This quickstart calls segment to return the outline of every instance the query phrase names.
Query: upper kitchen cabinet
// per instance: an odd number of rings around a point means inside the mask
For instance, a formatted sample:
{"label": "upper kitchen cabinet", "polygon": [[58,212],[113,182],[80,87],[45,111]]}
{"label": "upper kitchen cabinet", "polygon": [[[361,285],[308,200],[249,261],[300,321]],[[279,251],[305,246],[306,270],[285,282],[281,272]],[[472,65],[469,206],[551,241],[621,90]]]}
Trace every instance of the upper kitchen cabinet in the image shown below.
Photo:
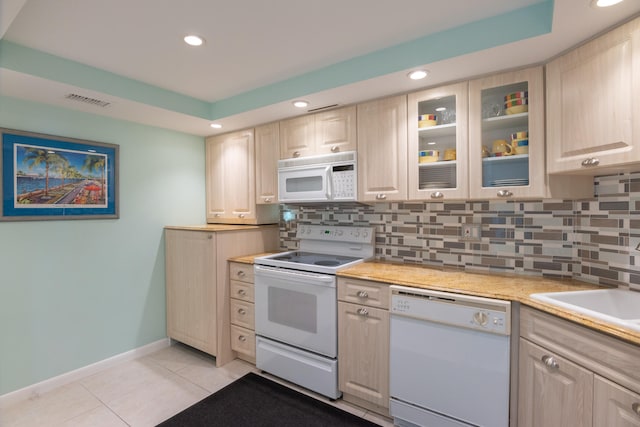
{"label": "upper kitchen cabinet", "polygon": [[638,100],[640,93],[640,18],[617,28],[573,50],[549,63],[546,68],[547,88],[547,165],[549,173],[587,174],[592,175],[630,170],[640,162],[640,104]]}
{"label": "upper kitchen cabinet", "polygon": [[471,81],[469,87],[469,182],[471,198],[526,198],[547,196],[545,165],[544,88],[543,67],[535,67],[522,70],[494,75]]}
{"label": "upper kitchen cabinet", "polygon": [[255,182],[256,188],[256,204],[278,204],[278,189],[277,162],[279,158],[279,123],[275,122],[257,127],[255,129],[255,149],[256,159],[255,170],[256,178]]}
{"label": "upper kitchen cabinet", "polygon": [[356,150],[356,106],[349,106],[311,115],[302,116],[280,122],[280,158],[285,159]]}
{"label": "upper kitchen cabinet", "polygon": [[414,93],[408,95],[408,194],[410,200],[430,200],[461,199],[468,198],[468,84],[466,82]]}
{"label": "upper kitchen cabinet", "polygon": [[407,199],[407,95],[402,95],[367,102],[357,105],[358,160],[358,201],[365,202],[403,201]]}
{"label": "upper kitchen cabinet", "polygon": [[245,224],[261,224],[278,222],[278,205],[256,205],[255,179],[254,142],[254,133],[252,129],[206,138],[206,215],[208,223]]}

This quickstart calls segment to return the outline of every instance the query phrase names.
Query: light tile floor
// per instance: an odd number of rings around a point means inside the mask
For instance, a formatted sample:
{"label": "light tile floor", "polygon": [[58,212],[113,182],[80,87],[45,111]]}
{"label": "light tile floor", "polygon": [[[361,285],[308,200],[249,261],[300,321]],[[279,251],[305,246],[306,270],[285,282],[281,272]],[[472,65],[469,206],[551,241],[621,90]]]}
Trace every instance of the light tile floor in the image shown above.
{"label": "light tile floor", "polygon": [[[254,366],[239,359],[216,369],[214,358],[184,345],[177,343],[171,346],[141,358],[123,363],[28,400],[0,408],[0,427],[121,427],[132,426],[139,427],[154,426],[230,383],[249,372],[259,372]],[[332,402],[326,398],[265,374],[268,377],[318,399],[386,427],[393,426],[391,420],[339,400]]]}

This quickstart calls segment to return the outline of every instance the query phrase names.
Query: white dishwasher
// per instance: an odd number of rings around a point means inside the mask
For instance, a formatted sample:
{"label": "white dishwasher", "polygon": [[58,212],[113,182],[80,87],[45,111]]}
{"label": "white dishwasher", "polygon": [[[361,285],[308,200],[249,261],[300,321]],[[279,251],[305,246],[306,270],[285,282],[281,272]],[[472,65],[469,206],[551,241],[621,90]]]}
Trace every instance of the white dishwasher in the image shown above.
{"label": "white dishwasher", "polygon": [[391,285],[392,296],[390,334],[390,413],[396,425],[438,427],[464,426],[508,427],[509,423],[510,347],[511,304],[507,301]]}

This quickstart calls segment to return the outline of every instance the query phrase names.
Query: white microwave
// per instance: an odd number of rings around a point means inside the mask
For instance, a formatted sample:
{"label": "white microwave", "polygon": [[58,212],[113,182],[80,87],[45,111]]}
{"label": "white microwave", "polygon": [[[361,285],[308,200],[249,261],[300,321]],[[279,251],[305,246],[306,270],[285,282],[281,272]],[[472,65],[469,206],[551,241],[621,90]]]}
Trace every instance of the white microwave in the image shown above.
{"label": "white microwave", "polygon": [[284,203],[307,203],[337,201],[355,201],[357,197],[357,155],[355,151],[348,152],[281,160],[278,161],[278,180],[279,202]]}

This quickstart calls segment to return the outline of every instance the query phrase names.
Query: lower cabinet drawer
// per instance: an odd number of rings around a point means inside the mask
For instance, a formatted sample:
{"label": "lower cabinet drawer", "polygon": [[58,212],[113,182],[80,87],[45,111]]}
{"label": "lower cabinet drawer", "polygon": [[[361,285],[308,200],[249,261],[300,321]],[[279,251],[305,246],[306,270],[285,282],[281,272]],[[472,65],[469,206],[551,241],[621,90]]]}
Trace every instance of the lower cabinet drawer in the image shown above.
{"label": "lower cabinet drawer", "polygon": [[255,323],[254,304],[246,301],[238,300],[232,298],[230,301],[230,322],[235,325],[250,329],[255,329]]}
{"label": "lower cabinet drawer", "polygon": [[231,325],[231,349],[237,352],[242,353],[251,357],[255,357],[256,351],[255,335],[254,331],[248,329],[233,325]]}

